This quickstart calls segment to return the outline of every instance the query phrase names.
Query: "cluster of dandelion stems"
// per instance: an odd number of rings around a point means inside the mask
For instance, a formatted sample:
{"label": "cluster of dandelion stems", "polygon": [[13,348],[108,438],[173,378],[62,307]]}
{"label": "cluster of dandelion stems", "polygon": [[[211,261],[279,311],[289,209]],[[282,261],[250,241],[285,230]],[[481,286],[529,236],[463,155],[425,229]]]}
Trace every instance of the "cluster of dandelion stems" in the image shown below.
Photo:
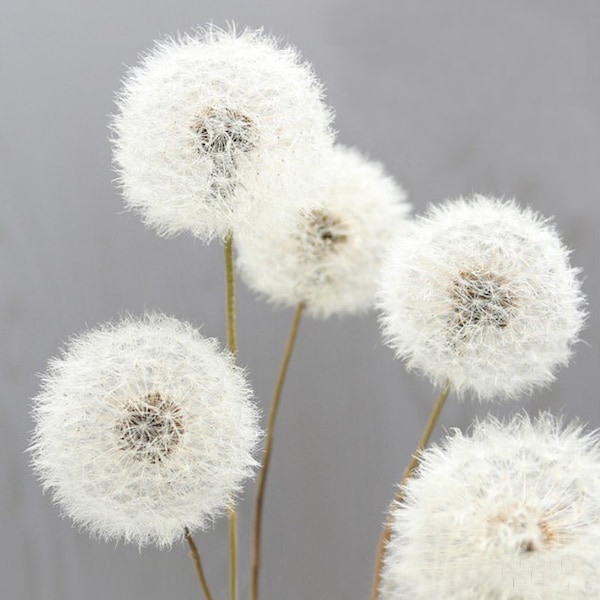
{"label": "cluster of dandelion stems", "polygon": [[[264,452],[260,471],[258,477],[254,515],[250,580],[250,600],[258,600],[261,562],[262,532],[263,515],[266,486],[273,448],[274,432],[282,393],[290,361],[295,344],[305,304],[301,301],[296,308],[278,374],[269,411]],[[235,297],[235,281],[233,251],[233,234],[226,236],[224,247],[224,253],[226,288],[226,316],[227,346],[233,360],[237,361],[237,343]],[[441,389],[414,453],[404,472],[394,499],[395,505],[403,501],[403,485],[413,474],[418,466],[420,452],[425,449],[442,412],[446,400],[450,391],[450,383],[448,380]],[[228,510],[229,582],[229,600],[238,600],[238,522],[237,513],[231,505]],[[391,512],[383,526],[378,545],[370,600],[378,600],[385,550],[391,536]],[[190,532],[186,527],[184,532],[203,592],[207,600],[213,600],[204,571],[198,549]]]}

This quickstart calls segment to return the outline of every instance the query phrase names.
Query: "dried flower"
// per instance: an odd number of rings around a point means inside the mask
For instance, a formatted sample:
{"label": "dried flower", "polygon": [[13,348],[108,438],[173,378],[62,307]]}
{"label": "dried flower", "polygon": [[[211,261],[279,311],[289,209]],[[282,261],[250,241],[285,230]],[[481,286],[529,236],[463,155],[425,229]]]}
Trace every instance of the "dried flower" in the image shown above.
{"label": "dried flower", "polygon": [[301,62],[297,51],[290,47],[278,47],[277,41],[258,30],[223,31],[211,25],[201,34],[162,41],[130,72],[117,99],[119,112],[113,119],[115,161],[126,204],[140,212],[147,224],[164,236],[188,231],[207,242],[216,236],[223,238],[237,226],[255,223],[256,213],[269,213],[271,222],[276,223],[296,207],[306,205],[319,181],[319,166],[332,144],[330,125],[332,114],[322,101],[323,90],[308,64]]}
{"label": "dried flower", "polygon": [[491,418],[476,424],[468,437],[456,430],[443,446],[426,449],[416,476],[405,484],[405,503],[394,507],[392,534],[385,560],[382,589],[385,600],[428,600],[432,599],[457,600],[487,599],[502,600],[587,600],[600,597],[600,447],[599,432],[584,434],[579,426],[572,425],[563,429],[561,422],[547,413],[534,420],[525,415],[517,416],[505,425]]}
{"label": "dried flower", "polygon": [[429,215],[417,221],[410,234],[399,239],[387,259],[381,278],[378,304],[382,311],[381,322],[387,343],[407,362],[407,366],[421,371],[438,386],[448,380],[459,394],[470,389],[481,401],[495,397],[514,397],[553,380],[557,368],[567,363],[584,321],[583,298],[577,278],[578,270],[569,267],[569,253],[562,244],[553,226],[531,211],[520,209],[514,202],[475,196],[467,200],[462,198],[432,209]]}
{"label": "dried flower", "polygon": [[251,399],[252,394],[241,369],[234,366],[229,353],[219,353],[217,340],[203,338],[191,325],[155,313],[140,320],[129,318],[115,325],[107,324],[73,339],[60,358],[51,359],[40,394],[34,400],[35,431],[31,448],[34,469],[68,517],[100,538],[166,546],[183,536],[185,526],[191,530],[205,526],[229,506],[256,464],[252,454],[260,436],[257,411]]}
{"label": "dried flower", "polygon": [[398,233],[402,231],[410,208],[403,190],[385,171],[379,163],[369,161],[353,149],[337,145],[327,165],[327,183],[316,198],[317,207],[300,211],[297,220],[286,227],[272,228],[263,235],[238,239],[238,264],[242,276],[249,286],[277,305],[294,306],[301,302],[305,303],[309,313],[317,317],[328,317],[334,314],[350,314],[368,309],[372,304],[376,286],[376,277],[387,247]]}

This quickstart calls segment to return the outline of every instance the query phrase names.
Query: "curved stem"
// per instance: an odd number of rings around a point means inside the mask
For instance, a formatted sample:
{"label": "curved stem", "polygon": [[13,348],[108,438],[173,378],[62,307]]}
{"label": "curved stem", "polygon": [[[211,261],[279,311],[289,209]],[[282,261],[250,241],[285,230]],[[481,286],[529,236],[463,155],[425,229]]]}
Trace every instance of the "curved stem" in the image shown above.
{"label": "curved stem", "polygon": [[204,593],[206,600],[212,600],[212,596],[204,573],[198,549],[192,536],[187,526],[184,530],[184,535],[190,549],[190,555],[194,563],[197,575]]}
{"label": "curved stem", "polygon": [[261,547],[261,536],[264,499],[266,484],[272,451],[274,430],[281,395],[303,311],[305,307],[304,303],[300,303],[297,307],[287,342],[279,372],[271,404],[268,420],[267,433],[262,467],[259,474],[255,508],[253,536],[252,562],[250,596],[251,600],[258,600]]}
{"label": "curved stem", "polygon": [[[226,313],[227,335],[227,346],[233,357],[233,361],[236,362],[237,354],[236,316],[235,305],[235,282],[233,252],[233,235],[229,234],[225,240],[224,256],[225,260],[226,290]],[[228,511],[229,523],[228,536],[229,558],[229,596],[230,600],[237,600],[238,594],[238,523],[237,514],[234,508],[230,506]]]}
{"label": "curved stem", "polygon": [[[437,422],[438,421],[450,390],[450,382],[446,382],[439,394],[425,427],[416,449],[406,469],[400,482],[391,507],[402,502],[404,497],[404,484],[414,473],[419,464],[421,452],[427,445]],[[386,549],[391,537],[392,518],[390,509],[383,529],[380,537],[378,545],[375,570],[370,599],[377,600],[379,596],[379,590],[384,559]]]}

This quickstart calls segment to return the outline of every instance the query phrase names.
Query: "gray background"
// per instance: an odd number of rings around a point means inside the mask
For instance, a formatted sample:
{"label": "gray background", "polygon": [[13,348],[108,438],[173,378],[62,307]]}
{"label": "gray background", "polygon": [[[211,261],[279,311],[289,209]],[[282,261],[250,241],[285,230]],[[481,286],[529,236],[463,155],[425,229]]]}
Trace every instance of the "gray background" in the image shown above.
{"label": "gray background", "polygon": [[[357,146],[385,164],[407,189],[417,212],[446,197],[477,192],[515,197],[556,220],[567,244],[573,248],[573,263],[583,268],[591,315],[573,364],[561,372],[554,386],[518,403],[491,406],[451,400],[443,416],[444,425],[466,427],[474,415],[550,407],[600,427],[598,307],[600,108],[600,3],[596,0],[403,0],[369,3],[352,0],[257,1],[231,0],[28,1],[2,0],[0,20],[0,387],[0,597],[10,599],[188,598],[201,597],[183,544],[166,553],[94,542],[61,518],[30,473],[24,453],[31,426],[27,409],[47,360],[71,334],[121,313],[157,309],[203,325],[205,334],[224,337],[222,251],[218,244],[206,247],[186,237],[165,240],[144,229],[136,215],[125,212],[113,185],[106,125],[124,69],[159,35],[188,30],[209,20],[264,27],[298,46],[327,86],[329,102],[335,107],[340,141]],[[266,507],[263,599],[357,599],[367,597],[380,524],[394,487],[418,438],[434,396],[430,384],[407,372],[380,343],[376,317],[303,323],[283,402]],[[238,297],[240,358],[247,365],[260,402],[266,408],[292,313],[260,304],[240,284]],[[226,598],[226,522],[198,538],[216,597]],[[246,594],[253,487],[249,486],[241,506],[241,598]]]}

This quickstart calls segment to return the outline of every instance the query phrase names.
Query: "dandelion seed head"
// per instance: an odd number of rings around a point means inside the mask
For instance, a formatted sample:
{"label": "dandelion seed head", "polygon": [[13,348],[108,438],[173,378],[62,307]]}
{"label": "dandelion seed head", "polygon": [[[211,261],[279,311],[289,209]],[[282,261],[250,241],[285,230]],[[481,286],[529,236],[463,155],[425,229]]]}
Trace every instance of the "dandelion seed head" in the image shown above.
{"label": "dandelion seed head", "polygon": [[271,228],[266,235],[239,237],[237,263],[242,277],[249,286],[276,305],[290,307],[304,303],[309,314],[318,318],[359,313],[371,307],[376,287],[376,275],[380,268],[383,255],[394,237],[406,227],[410,206],[406,201],[406,194],[379,164],[368,160],[355,150],[338,145],[324,166],[327,173],[326,183],[314,199],[315,205],[298,211],[296,220],[285,227]]}
{"label": "dandelion seed head", "polygon": [[393,533],[387,549],[381,587],[384,600],[443,598],[449,600],[465,600],[475,598],[502,600],[563,598],[577,600],[600,597],[600,445],[598,432],[584,433],[579,425],[563,426],[560,420],[545,413],[534,419],[522,414],[504,424],[492,418],[476,423],[469,436],[456,431],[442,444],[426,450],[416,475],[405,484],[404,502],[393,508]]}
{"label": "dandelion seed head", "polygon": [[274,227],[289,218],[289,214],[310,202],[320,182],[322,157],[331,150],[333,135],[330,126],[333,112],[323,103],[323,89],[309,64],[302,61],[297,51],[258,30],[226,31],[210,26],[196,34],[159,42],[128,75],[117,98],[118,111],[112,120],[114,158],[120,186],[127,206],[138,211],[146,223],[161,235],[173,235],[186,231],[205,241],[223,237],[240,228],[256,230],[259,224]]}
{"label": "dandelion seed head", "polygon": [[578,279],[578,270],[569,265],[569,251],[564,247],[553,225],[528,209],[520,209],[515,202],[477,196],[446,202],[415,222],[408,235],[398,238],[387,257],[381,274],[378,301],[384,338],[409,367],[423,373],[437,385],[443,385],[448,379],[459,396],[467,392],[482,400],[516,397],[553,381],[558,368],[568,363],[585,319],[584,300]]}
{"label": "dandelion seed head", "polygon": [[72,339],[61,357],[51,360],[33,409],[35,429],[30,450],[33,466],[45,489],[49,490],[65,515],[95,536],[146,545],[168,546],[182,537],[186,526],[190,531],[207,526],[234,502],[245,479],[252,475],[256,463],[253,454],[260,436],[257,411],[244,372],[233,364],[230,355],[220,351],[216,340],[205,338],[190,325],[160,314],[150,314],[141,319],[127,318],[119,322],[106,324]]}

